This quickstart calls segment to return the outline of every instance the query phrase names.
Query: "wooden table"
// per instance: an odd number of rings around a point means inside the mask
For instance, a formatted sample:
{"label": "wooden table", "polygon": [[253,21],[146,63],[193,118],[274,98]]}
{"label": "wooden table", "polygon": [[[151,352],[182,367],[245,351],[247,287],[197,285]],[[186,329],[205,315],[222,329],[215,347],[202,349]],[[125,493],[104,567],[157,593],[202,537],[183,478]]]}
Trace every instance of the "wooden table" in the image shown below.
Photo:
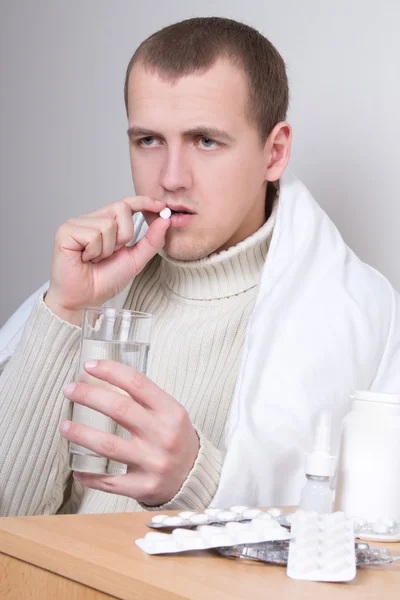
{"label": "wooden table", "polygon": [[[146,555],[134,544],[134,540],[144,535],[148,530],[144,524],[151,519],[151,513],[0,518],[0,600],[104,600],[109,598],[151,600],[233,600],[237,599],[258,600],[270,598],[278,600],[300,600],[312,597],[324,600],[349,598],[364,600],[380,598],[387,600],[400,599],[400,563],[367,569],[358,569],[356,579],[348,583],[335,584],[295,581],[287,577],[285,568],[253,562],[229,560],[206,552],[177,555],[153,556]],[[400,555],[400,543],[386,545],[393,554]]]}

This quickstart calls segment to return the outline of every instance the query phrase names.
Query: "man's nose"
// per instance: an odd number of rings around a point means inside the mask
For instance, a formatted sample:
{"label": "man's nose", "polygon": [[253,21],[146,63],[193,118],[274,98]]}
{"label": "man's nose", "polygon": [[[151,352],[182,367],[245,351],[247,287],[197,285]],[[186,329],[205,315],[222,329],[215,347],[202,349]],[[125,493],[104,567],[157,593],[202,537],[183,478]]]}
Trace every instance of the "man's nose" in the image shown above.
{"label": "man's nose", "polygon": [[191,176],[189,166],[182,150],[174,149],[167,152],[165,157],[165,161],[162,167],[160,181],[161,186],[168,191],[175,192],[181,188],[186,189],[190,188],[192,179]]}

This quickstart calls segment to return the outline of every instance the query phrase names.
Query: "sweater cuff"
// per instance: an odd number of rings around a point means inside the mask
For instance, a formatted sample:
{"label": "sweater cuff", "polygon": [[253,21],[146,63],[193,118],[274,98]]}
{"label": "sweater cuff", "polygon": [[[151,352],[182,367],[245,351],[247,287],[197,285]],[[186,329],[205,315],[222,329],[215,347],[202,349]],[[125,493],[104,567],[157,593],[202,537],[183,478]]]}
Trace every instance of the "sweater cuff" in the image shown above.
{"label": "sweater cuff", "polygon": [[152,511],[159,510],[200,510],[208,507],[216,494],[219,483],[224,457],[224,453],[218,449],[199,431],[195,428],[200,440],[200,448],[194,465],[187,478],[178,492],[169,502],[159,506],[149,506],[144,504],[140,504],[143,509]]}

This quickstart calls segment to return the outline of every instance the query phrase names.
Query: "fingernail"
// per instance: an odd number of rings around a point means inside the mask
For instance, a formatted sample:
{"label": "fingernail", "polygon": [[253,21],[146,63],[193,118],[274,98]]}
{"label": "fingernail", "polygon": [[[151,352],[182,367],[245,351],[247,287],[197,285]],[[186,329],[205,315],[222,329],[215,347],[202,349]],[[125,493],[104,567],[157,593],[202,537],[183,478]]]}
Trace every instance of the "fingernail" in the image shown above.
{"label": "fingernail", "polygon": [[61,430],[62,433],[66,433],[69,429],[70,427],[70,423],[68,422],[64,422],[61,426],[60,430]]}
{"label": "fingernail", "polygon": [[164,202],[160,201],[162,200],[156,199],[155,200],[156,202],[160,204],[164,204]]}
{"label": "fingernail", "polygon": [[80,472],[74,471],[73,474],[74,479],[81,480],[82,478],[82,474]]}
{"label": "fingernail", "polygon": [[69,383],[64,389],[64,395],[68,396],[69,395],[73,393],[76,387],[76,384],[74,383]]}
{"label": "fingernail", "polygon": [[95,368],[98,364],[98,361],[96,360],[88,360],[87,362],[86,360],[84,364],[85,368],[86,369],[91,369]]}

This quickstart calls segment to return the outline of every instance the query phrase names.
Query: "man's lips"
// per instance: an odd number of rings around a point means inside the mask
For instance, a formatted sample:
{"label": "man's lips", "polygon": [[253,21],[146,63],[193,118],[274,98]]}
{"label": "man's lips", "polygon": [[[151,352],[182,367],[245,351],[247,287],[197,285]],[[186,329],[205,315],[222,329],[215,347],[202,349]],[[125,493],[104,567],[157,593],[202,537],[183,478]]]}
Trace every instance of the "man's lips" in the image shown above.
{"label": "man's lips", "polygon": [[180,214],[175,214],[173,212],[170,218],[171,223],[171,227],[175,228],[176,227],[184,227],[188,225],[189,225],[196,215],[192,213]]}
{"label": "man's lips", "polygon": [[193,211],[185,206],[183,205],[173,205],[167,204],[167,206],[172,212],[173,213],[181,213],[194,214],[194,211]]}

